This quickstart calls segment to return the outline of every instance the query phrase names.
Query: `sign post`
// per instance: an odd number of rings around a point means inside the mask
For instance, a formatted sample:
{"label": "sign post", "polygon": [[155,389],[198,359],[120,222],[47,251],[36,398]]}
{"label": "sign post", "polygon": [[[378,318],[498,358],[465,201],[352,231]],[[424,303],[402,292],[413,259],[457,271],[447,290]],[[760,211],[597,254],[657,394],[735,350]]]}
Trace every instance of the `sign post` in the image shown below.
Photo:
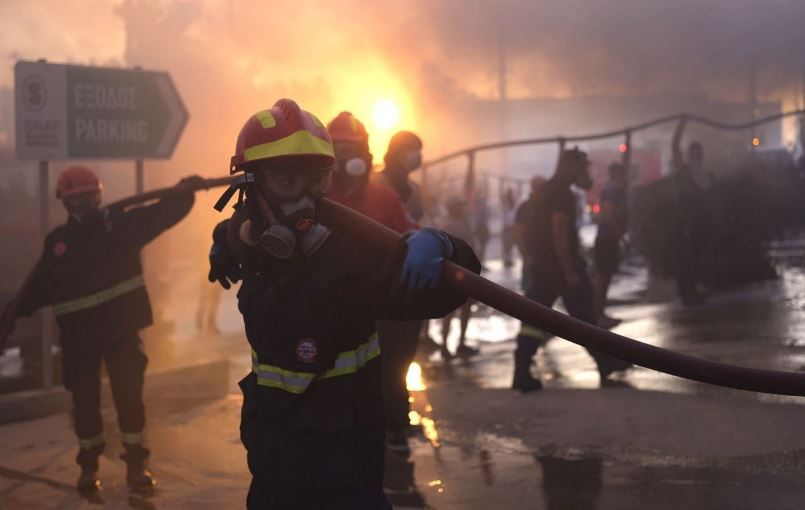
{"label": "sign post", "polygon": [[144,192],[144,165],[142,159],[137,159],[135,162],[135,186],[136,194],[140,194]]}
{"label": "sign post", "polygon": [[[47,389],[53,386],[53,361],[52,356],[53,334],[53,312],[49,307],[41,312],[42,328],[41,356],[42,378],[42,387]],[[41,160],[39,163],[39,177],[41,209],[41,226],[44,238],[49,232],[49,165],[47,160]]]}
{"label": "sign post", "polygon": [[[46,236],[49,230],[49,161],[79,159],[135,159],[137,194],[144,191],[143,159],[170,159],[188,119],[188,113],[168,73],[135,69],[122,69],[53,64],[41,61],[19,61],[15,66],[15,120],[17,157],[21,160],[39,161],[41,214],[41,227]],[[53,315],[48,309],[43,315],[42,349],[43,387],[52,386],[52,353]]]}

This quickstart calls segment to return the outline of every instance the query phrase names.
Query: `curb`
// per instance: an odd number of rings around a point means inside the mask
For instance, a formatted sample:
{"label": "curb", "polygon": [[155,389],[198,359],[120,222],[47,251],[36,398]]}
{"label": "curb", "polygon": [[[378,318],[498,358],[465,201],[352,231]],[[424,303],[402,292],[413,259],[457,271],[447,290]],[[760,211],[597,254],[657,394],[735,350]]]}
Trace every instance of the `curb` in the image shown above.
{"label": "curb", "polygon": [[[229,360],[218,360],[150,374],[146,373],[144,394],[146,401],[165,397],[178,398],[219,398],[225,396],[229,389]],[[45,390],[32,390],[0,395],[0,424],[29,420],[69,411],[72,407],[71,394],[62,387]],[[102,406],[112,405],[111,392],[108,378],[102,380]]]}

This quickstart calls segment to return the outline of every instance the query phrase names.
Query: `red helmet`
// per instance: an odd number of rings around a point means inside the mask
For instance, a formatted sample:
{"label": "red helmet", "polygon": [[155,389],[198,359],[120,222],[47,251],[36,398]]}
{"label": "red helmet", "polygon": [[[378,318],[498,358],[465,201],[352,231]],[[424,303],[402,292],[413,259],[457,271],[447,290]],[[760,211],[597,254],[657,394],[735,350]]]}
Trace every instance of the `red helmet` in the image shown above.
{"label": "red helmet", "polygon": [[335,160],[332,142],[323,124],[312,114],[301,109],[292,99],[279,99],[271,109],[260,111],[250,117],[241,129],[237,139],[235,154],[231,159],[230,173],[244,172],[251,163],[270,159],[279,162],[309,158],[311,168],[324,168],[332,166]]}
{"label": "red helmet", "polygon": [[350,142],[359,143],[364,145],[368,145],[368,133],[364,125],[355,117],[349,112],[342,112],[327,125],[327,129],[334,143],[335,142]]}
{"label": "red helmet", "polygon": [[92,170],[83,166],[71,166],[64,171],[60,176],[57,183],[57,198],[62,199],[86,193],[94,193],[101,192],[103,188],[102,184],[98,178]]}

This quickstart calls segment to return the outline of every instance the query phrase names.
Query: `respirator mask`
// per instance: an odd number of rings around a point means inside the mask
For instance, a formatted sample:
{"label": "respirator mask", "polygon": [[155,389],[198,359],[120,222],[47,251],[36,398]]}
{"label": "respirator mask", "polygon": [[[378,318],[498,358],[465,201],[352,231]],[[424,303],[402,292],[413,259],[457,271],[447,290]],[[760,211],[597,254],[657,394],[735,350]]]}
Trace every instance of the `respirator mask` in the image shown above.
{"label": "respirator mask", "polygon": [[343,171],[346,176],[353,178],[359,178],[365,176],[368,170],[368,165],[364,158],[358,157],[353,157],[345,162],[343,166]]}
{"label": "respirator mask", "polygon": [[[251,197],[250,202],[256,200],[260,215],[254,214],[240,226],[240,239],[250,245],[258,245],[271,255],[279,259],[288,259],[292,257],[298,245],[302,253],[309,257],[313,255],[329,236],[331,230],[316,222],[316,201],[325,196],[330,188],[332,173],[330,168],[323,169],[294,171],[288,170],[278,170],[255,173],[254,188],[257,196]],[[268,225],[262,230],[257,225]]]}
{"label": "respirator mask", "polygon": [[368,147],[363,144],[352,142],[337,142],[333,145],[336,158],[336,178],[346,178],[357,179],[366,176],[371,166],[372,155],[368,152]]}

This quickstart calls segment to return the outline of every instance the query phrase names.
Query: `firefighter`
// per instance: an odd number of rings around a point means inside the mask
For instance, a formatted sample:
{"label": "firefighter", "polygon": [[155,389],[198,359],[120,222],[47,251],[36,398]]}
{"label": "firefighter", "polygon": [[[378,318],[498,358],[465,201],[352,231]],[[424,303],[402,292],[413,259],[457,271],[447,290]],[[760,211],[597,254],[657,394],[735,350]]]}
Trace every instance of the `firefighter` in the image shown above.
{"label": "firefighter", "polygon": [[[390,450],[406,456],[410,453],[408,435],[416,429],[410,425],[409,415],[410,409],[409,394],[407,390],[406,377],[409,367],[414,360],[421,336],[427,336],[427,321],[380,321],[377,325],[382,348],[386,354],[383,359],[384,397],[386,403],[387,441]],[[377,175],[377,182],[393,191],[406,207],[409,217],[414,221],[420,222],[425,214],[420,186],[410,179],[410,173],[421,167],[423,143],[417,135],[408,131],[401,131],[394,134],[390,140],[384,159],[384,168]]]}
{"label": "firefighter", "polygon": [[[369,180],[372,158],[368,144],[368,134],[363,124],[349,112],[342,112],[328,124],[327,129],[333,141],[336,160],[333,176],[333,185],[329,197],[362,213],[400,233],[404,233],[419,228],[395,191],[387,186]],[[416,353],[419,322],[378,321],[377,326],[381,348],[386,354],[381,360],[383,381],[382,386],[387,427],[387,445],[390,450],[407,455],[409,451],[408,439],[410,403],[405,380],[408,368]]]}
{"label": "firefighter", "polygon": [[375,327],[375,319],[417,319],[441,316],[461,305],[466,297],[441,285],[441,261],[451,259],[477,272],[480,265],[468,245],[437,230],[423,229],[407,234],[390,255],[345,231],[331,226],[317,214],[318,203],[329,191],[335,157],[331,140],[319,120],[290,100],[281,99],[271,108],[252,115],[240,131],[231,165],[232,173],[245,172],[215,206],[221,210],[238,189],[243,192],[231,218],[214,228],[210,279],[228,283],[232,276],[243,278],[238,299],[253,357],[252,372],[239,383],[244,395],[241,430],[252,480],[246,504],[249,509],[294,508],[391,509],[382,489],[384,458],[384,425],[379,343]]}
{"label": "firefighter", "polygon": [[342,112],[327,125],[327,130],[333,142],[336,161],[333,173],[333,180],[329,198],[350,207],[400,233],[404,233],[420,228],[409,212],[393,190],[370,180],[372,165],[372,155],[369,150],[368,135],[364,125],[349,112]]}
{"label": "firefighter", "polygon": [[[194,195],[189,191],[147,206],[123,211],[100,208],[103,185],[91,169],[73,165],[58,178],[57,193],[68,213],[67,223],[53,230],[46,238],[42,255],[22,289],[6,309],[0,328],[0,349],[13,331],[16,317],[32,315],[37,309],[52,305],[60,330],[64,386],[72,394],[74,428],[80,445],[76,460],[82,470],[76,486],[83,491],[99,489],[98,461],[105,445],[100,407],[101,362],[107,367],[125,453],[121,456],[127,463],[127,484],[134,490],[148,489],[156,483],[146,464],[149,453],[143,442],[145,418],[142,392],[147,360],[137,331],[152,324],[152,313],[143,278],[140,252],[145,245],[186,216],[193,205]],[[196,183],[201,177],[190,177],[181,181],[178,186]]]}

